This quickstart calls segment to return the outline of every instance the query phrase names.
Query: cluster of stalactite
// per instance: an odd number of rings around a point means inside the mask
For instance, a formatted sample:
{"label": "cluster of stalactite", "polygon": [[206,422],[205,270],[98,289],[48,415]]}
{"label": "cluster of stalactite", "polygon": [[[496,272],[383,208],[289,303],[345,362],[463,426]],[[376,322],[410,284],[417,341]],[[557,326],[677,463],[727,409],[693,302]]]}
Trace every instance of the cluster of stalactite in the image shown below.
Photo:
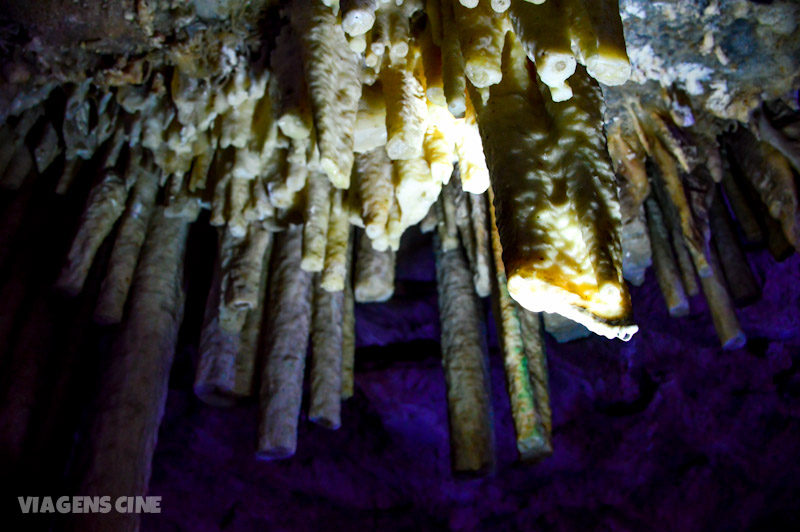
{"label": "cluster of stalactite", "polygon": [[[310,1],[285,3],[278,34],[267,40],[265,52],[223,47],[203,57],[203,69],[188,55],[160,68],[140,69],[138,83],[111,83],[90,78],[53,89],[46,101],[9,118],[0,131],[0,184],[17,190],[53,166],[60,176],[54,193],[65,194],[80,181],[92,181],[78,228],[55,286],[67,294],[80,294],[103,241],[114,240],[93,313],[97,324],[121,325],[91,437],[93,453],[80,491],[86,495],[144,494],[184,307],[183,275],[188,228],[205,208],[218,232],[218,248],[200,336],[195,391],[200,399],[217,406],[256,396],[260,405],[257,456],[267,459],[290,457],[296,450],[307,350],[310,356],[308,420],[333,429],[339,427],[341,402],[354,393],[354,304],[384,301],[393,294],[395,256],[405,229],[415,225],[434,236],[453,469],[460,474],[486,474],[494,469],[494,447],[485,345],[480,326],[480,297],[493,296],[519,455],[533,461],[551,452],[549,399],[542,329],[569,336],[577,323],[600,335],[628,340],[635,332],[626,282],[640,284],[651,262],[671,315],[685,315],[700,282],[724,347],[738,347],[745,341],[732,307],[758,298],[759,287],[748,267],[728,207],[732,210],[748,245],[766,240],[777,257],[797,246],[800,230],[791,164],[798,169],[797,124],[785,110],[766,106],[754,125],[760,141],[742,127],[720,143],[696,140],[688,117],[634,104],[604,132],[601,84],[622,84],[630,74],[616,0]],[[5,235],[24,234],[19,208],[4,216]],[[115,528],[135,526],[135,516],[117,516]]]}
{"label": "cluster of stalactite", "polygon": [[690,310],[690,300],[702,291],[722,346],[727,349],[741,348],[746,340],[733,308],[749,304],[759,299],[761,290],[758,279],[749,267],[745,251],[766,243],[776,260],[784,260],[797,249],[800,224],[795,174],[800,168],[797,147],[799,115],[780,101],[760,106],[748,127],[741,125],[731,126],[721,135],[711,138],[687,108],[678,113],[665,102],[659,107],[644,108],[637,102],[630,102],[627,115],[618,117],[608,131],[608,146],[618,177],[623,226],[622,231],[625,278],[635,284],[642,284],[645,270],[652,265],[670,315],[675,317],[686,316]]}

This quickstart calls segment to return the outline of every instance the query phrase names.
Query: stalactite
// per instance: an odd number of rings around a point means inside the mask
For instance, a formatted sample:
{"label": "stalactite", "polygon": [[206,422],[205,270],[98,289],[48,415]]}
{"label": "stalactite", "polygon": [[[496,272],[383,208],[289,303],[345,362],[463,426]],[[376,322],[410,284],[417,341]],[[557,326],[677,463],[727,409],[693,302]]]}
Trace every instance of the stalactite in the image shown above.
{"label": "stalactite", "polygon": [[[162,206],[154,215],[134,277],[130,310],[115,346],[115,357],[104,380],[104,391],[91,434],[90,447],[92,451],[87,472],[78,491],[82,494],[102,496],[145,495],[150,477],[152,458],[167,397],[169,375],[183,313],[183,263],[189,220],[182,218],[168,218]],[[76,528],[98,530],[138,530],[141,514],[77,514]]]}
{"label": "stalactite", "polygon": [[[92,437],[93,454],[82,490],[88,494],[144,494],[183,305],[183,258],[189,224],[204,209],[221,238],[200,336],[194,391],[205,402],[228,405],[259,392],[258,457],[286,458],[296,453],[307,345],[311,341],[309,419],[334,429],[341,423],[341,401],[355,394],[355,304],[384,302],[394,295],[396,261],[404,234],[413,226],[434,234],[454,472],[485,473],[494,469],[492,419],[479,317],[479,298],[493,296],[518,452],[523,459],[539,459],[552,452],[552,426],[542,328],[562,342],[593,333],[628,341],[636,331],[626,280],[639,286],[651,264],[670,316],[685,316],[701,288],[723,347],[739,348],[746,339],[733,307],[757,300],[760,289],[741,247],[765,244],[782,260],[800,244],[800,217],[793,169],[798,170],[797,111],[761,104],[748,125],[734,130],[693,104],[681,87],[664,86],[656,99],[635,90],[621,102],[611,89],[633,76],[617,0],[311,0],[270,3],[259,24],[235,29],[237,18],[210,18],[164,41],[153,3],[139,2],[136,22],[158,48],[111,70],[106,54],[88,73],[72,73],[0,114],[0,186],[19,192],[2,217],[0,264],[5,268],[24,229],[25,211],[46,176],[61,201],[90,189],[56,287],[72,297],[81,291],[103,241],[113,235],[113,246],[93,317],[98,324],[121,326]],[[22,358],[20,349],[48,342],[27,325],[13,354],[11,393],[22,422],[5,432],[10,455],[19,452],[32,399],[29,385],[45,358]],[[0,338],[13,337],[25,295],[3,284]],[[116,516],[112,526],[87,516],[80,523],[103,529],[136,529],[136,517]],[[14,263],[8,269],[26,285],[30,274]],[[35,306],[34,319],[46,319],[47,307]],[[256,35],[263,26],[275,33]]]}
{"label": "stalactite", "polygon": [[451,460],[454,472],[461,475],[486,475],[494,469],[494,453],[493,416],[491,411],[488,368],[485,356],[481,327],[478,322],[479,314],[478,298],[474,292],[470,271],[461,246],[447,251],[437,241],[436,258],[437,281],[442,335],[442,355],[446,382],[451,443]]}
{"label": "stalactite", "polygon": [[276,310],[268,314],[268,334],[262,365],[260,398],[261,404],[261,417],[259,429],[258,457],[265,459],[285,458],[295,453],[297,442],[297,427],[302,397],[302,385],[311,319],[311,274],[300,268],[302,231],[295,227],[285,230],[276,241],[273,258],[269,296],[270,306]]}

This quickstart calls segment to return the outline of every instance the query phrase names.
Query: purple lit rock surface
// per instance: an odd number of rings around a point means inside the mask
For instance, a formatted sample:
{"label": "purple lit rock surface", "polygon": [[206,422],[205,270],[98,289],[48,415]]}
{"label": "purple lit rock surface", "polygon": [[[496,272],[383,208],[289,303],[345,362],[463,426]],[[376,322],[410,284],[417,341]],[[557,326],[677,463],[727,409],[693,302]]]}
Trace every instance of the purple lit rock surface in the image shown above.
{"label": "purple lit rock surface", "polygon": [[260,462],[255,459],[257,409],[254,403],[222,410],[200,404],[191,392],[191,352],[180,352],[154,462],[151,494],[162,496],[163,514],[144,517],[143,530],[606,530],[793,530],[800,520],[800,267],[800,255],[776,264],[765,251],[749,255],[755,273],[763,282],[763,300],[737,312],[749,341],[743,350],[721,352],[703,300],[693,300],[691,317],[669,319],[651,270],[643,287],[632,289],[639,332],[628,344],[594,337],[567,344],[547,340],[554,424],[554,455],[538,464],[517,464],[501,360],[491,319],[487,314],[498,461],[497,474],[482,480],[456,481],[450,476],[444,379],[438,352],[438,322],[432,253],[425,239],[416,235],[399,260],[397,295],[387,304],[359,306],[357,310],[358,343],[355,397],[343,405],[342,428],[334,433],[301,419],[297,456],[281,462]]}

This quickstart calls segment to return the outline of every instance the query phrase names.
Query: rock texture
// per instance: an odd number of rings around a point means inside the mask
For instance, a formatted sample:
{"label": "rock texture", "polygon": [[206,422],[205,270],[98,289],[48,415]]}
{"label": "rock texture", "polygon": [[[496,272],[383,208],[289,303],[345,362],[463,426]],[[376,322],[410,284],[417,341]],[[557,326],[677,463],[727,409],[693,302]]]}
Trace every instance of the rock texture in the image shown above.
{"label": "rock texture", "polygon": [[735,0],[709,0],[695,1],[673,0],[654,2],[639,0],[619,0],[627,47],[633,70],[631,81],[621,87],[605,88],[606,97],[615,100],[635,90],[652,97],[659,97],[659,86],[675,86],[689,95],[695,108],[703,108],[718,117],[747,121],[749,113],[757,106],[760,98],[768,99],[786,96],[797,89],[800,74],[800,33],[796,30],[800,19],[800,5],[789,0],[761,1]]}

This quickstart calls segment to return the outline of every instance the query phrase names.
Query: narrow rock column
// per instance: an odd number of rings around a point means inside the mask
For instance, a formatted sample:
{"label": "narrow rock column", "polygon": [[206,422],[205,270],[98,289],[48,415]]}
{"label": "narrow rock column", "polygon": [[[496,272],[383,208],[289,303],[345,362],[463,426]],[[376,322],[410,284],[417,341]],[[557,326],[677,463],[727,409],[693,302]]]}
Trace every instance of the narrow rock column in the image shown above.
{"label": "narrow rock column", "polygon": [[126,204],[127,190],[123,181],[116,173],[108,171],[91,190],[83,213],[78,231],[72,243],[66,262],[56,283],[57,288],[72,296],[76,295],[80,292],[98,249],[104,240],[112,230],[117,220],[123,213]]}
{"label": "narrow rock column", "polygon": [[311,320],[311,274],[300,268],[302,256],[303,234],[301,227],[291,227],[275,238],[268,302],[269,308],[260,392],[260,406],[261,414],[257,455],[261,459],[277,459],[289,457],[295,453],[297,442],[297,429],[302,399],[304,370]]}
{"label": "narrow rock column", "polygon": [[115,240],[107,273],[103,282],[94,317],[96,322],[102,324],[112,324],[122,321],[123,312],[136,266],[154,208],[155,199],[158,191],[158,175],[153,172],[143,172],[134,186]]}
{"label": "narrow rock column", "polygon": [[670,246],[668,233],[661,210],[655,199],[651,197],[647,199],[645,205],[653,257],[653,264],[657,280],[666,305],[670,315],[674,317],[686,316],[689,311],[689,302],[685,292],[674,254]]}
{"label": "narrow rock column", "polygon": [[[115,345],[115,354],[98,399],[98,412],[90,436],[91,455],[88,469],[79,490],[80,494],[112,497],[146,495],[150,476],[152,459],[167,397],[169,376],[184,308],[183,267],[189,220],[185,218],[168,218],[162,206],[154,215],[134,278],[131,295],[130,311]],[[107,514],[89,513],[75,515],[75,530],[106,530],[115,532],[138,530],[141,515],[112,512]]]}
{"label": "narrow rock column", "polygon": [[208,404],[216,406],[231,406],[235,400],[233,393],[236,381],[236,363],[240,345],[240,334],[246,318],[247,309],[239,309],[232,312],[220,304],[221,294],[221,279],[222,275],[218,257],[205,307],[204,320],[199,343],[199,357],[194,386],[195,393],[199,399]]}
{"label": "narrow rock column", "polygon": [[753,274],[733,228],[721,196],[718,191],[710,208],[710,223],[714,246],[720,258],[721,267],[732,297],[737,307],[758,301],[761,295],[761,289]]}
{"label": "narrow rock column", "polygon": [[354,297],[356,302],[362,303],[373,302],[380,302],[388,300],[394,294],[395,264],[395,253],[390,249],[383,251],[378,251],[373,248],[371,242],[366,234],[361,231],[355,263]]}
{"label": "narrow rock column", "polygon": [[710,261],[712,269],[712,274],[700,279],[705,297],[711,314],[714,326],[723,349],[730,350],[741,348],[746,343],[746,337],[740,326],[734,310],[730,295],[722,282],[722,271],[715,249],[710,255]]}
{"label": "narrow rock column", "polygon": [[531,312],[517,304],[517,314],[519,318],[524,348],[536,411],[537,430],[540,435],[535,455],[530,458],[534,460],[538,460],[552,454],[552,417],[549,392],[549,380],[547,358],[545,350],[540,313]]}
{"label": "narrow rock column", "polygon": [[322,275],[317,275],[314,283],[312,329],[311,335],[312,347],[312,355],[310,377],[310,394],[309,419],[327,428],[338,429],[341,424],[340,414],[341,409],[343,330],[344,291],[328,292],[322,285]]}
{"label": "narrow rock column", "polygon": [[502,252],[494,207],[491,201],[489,207],[491,225],[491,240],[494,271],[492,290],[493,307],[499,339],[503,352],[504,366],[513,422],[515,429],[517,450],[523,460],[535,460],[550,453],[549,443],[543,430],[542,412],[537,408],[534,389],[527,362],[523,337],[523,331],[517,311],[517,305],[508,292],[506,274],[502,259]]}
{"label": "narrow rock column", "polygon": [[341,393],[342,399],[351,398],[354,392],[354,372],[356,340],[355,335],[355,302],[352,278],[353,254],[353,244],[355,240],[355,231],[351,229],[349,239],[347,256],[342,325],[342,386]]}
{"label": "narrow rock column", "polygon": [[447,392],[450,433],[451,462],[454,473],[458,475],[480,476],[492,472],[495,466],[493,428],[488,371],[479,317],[480,309],[469,266],[460,247],[445,251],[435,236],[437,282],[441,332],[441,344]]}

